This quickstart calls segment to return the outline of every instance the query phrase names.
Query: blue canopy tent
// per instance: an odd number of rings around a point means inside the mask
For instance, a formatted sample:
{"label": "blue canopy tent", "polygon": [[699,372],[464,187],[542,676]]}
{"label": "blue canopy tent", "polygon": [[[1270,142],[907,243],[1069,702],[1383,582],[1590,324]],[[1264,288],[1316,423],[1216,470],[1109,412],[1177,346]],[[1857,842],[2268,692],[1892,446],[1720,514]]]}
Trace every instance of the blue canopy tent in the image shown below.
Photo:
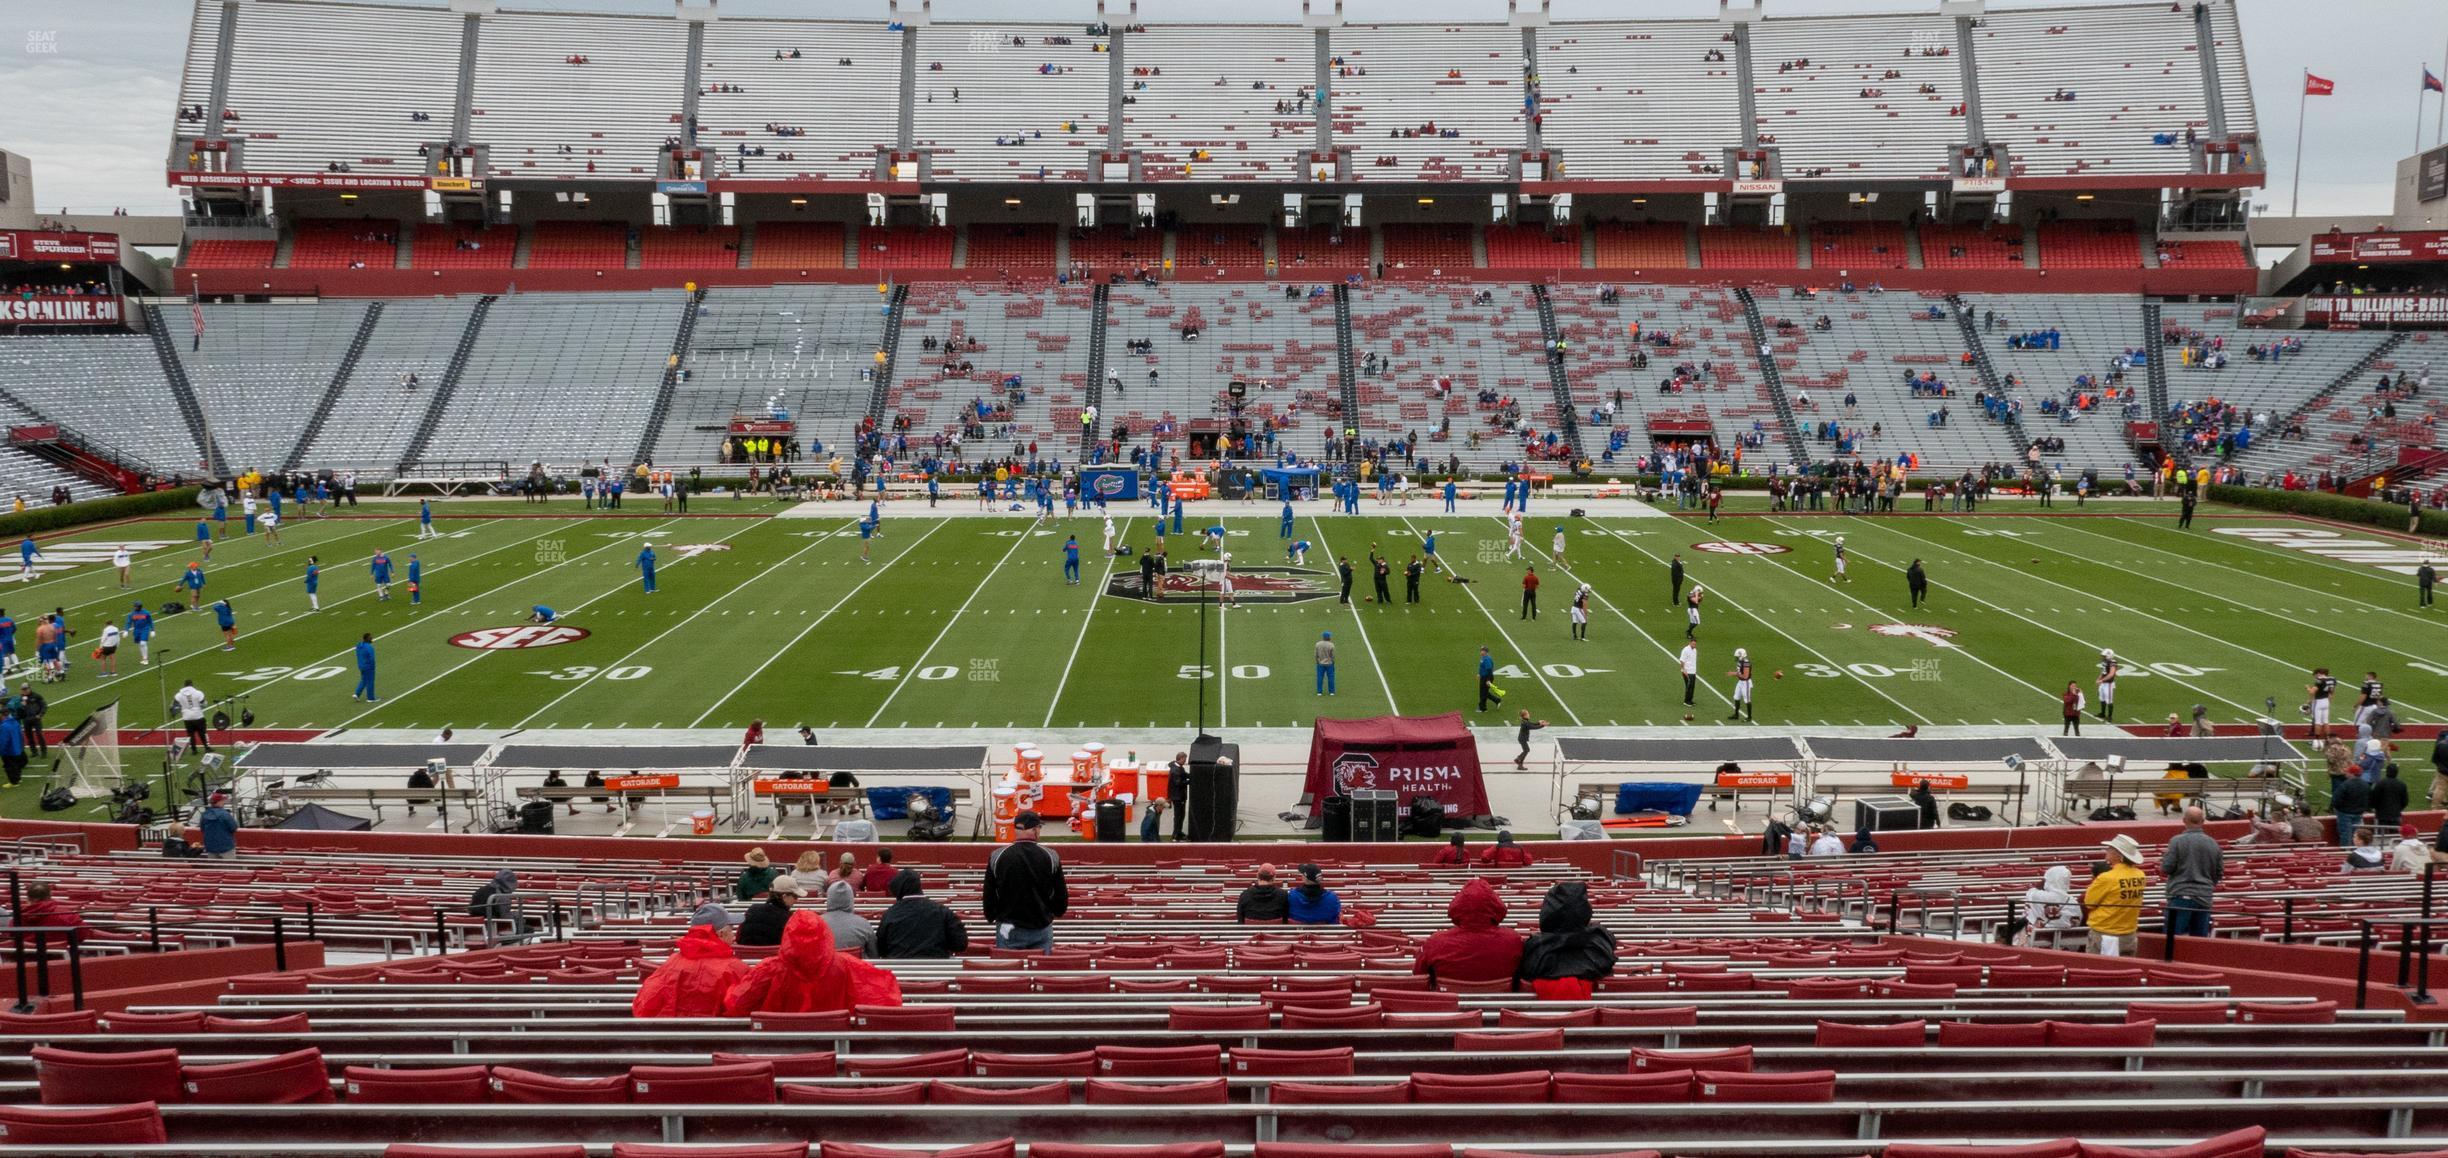
{"label": "blue canopy tent", "polygon": [[1324,468],[1309,466],[1290,467],[1271,467],[1263,469],[1261,476],[1271,497],[1278,500],[1288,500],[1294,497],[1295,490],[1304,487],[1314,489],[1324,483]]}

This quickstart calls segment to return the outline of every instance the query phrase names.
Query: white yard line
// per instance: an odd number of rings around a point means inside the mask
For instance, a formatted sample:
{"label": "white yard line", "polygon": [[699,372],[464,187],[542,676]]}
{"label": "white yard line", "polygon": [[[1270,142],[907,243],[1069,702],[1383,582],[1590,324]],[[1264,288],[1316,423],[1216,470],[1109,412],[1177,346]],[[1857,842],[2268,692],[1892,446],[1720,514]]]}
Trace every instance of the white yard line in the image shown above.
{"label": "white yard line", "polygon": [[992,585],[993,578],[1018,549],[1032,540],[1036,524],[1032,521],[1021,529],[1010,548],[979,583],[898,681],[864,726],[872,729],[897,695],[925,665],[925,660],[949,633],[979,595]]}
{"label": "white yard line", "polygon": [[[1106,569],[1092,592],[1088,606],[1083,612],[1081,627],[1064,666],[1048,708],[1043,726],[1051,729],[1055,714],[1093,618],[1114,572],[1117,557],[1108,549]],[[1126,536],[1129,521],[1127,517],[1115,524],[1117,540]]]}
{"label": "white yard line", "polygon": [[[1574,725],[1583,724],[1578,714],[1553,686],[1539,666],[1514,640],[1501,623],[1471,589],[1474,584],[1461,584],[1462,588],[1471,600],[1483,613],[1512,651],[1520,657],[1524,666],[1545,688]],[[1421,534],[1406,516],[1402,521],[1416,539]]]}
{"label": "white yard line", "polygon": [[[2352,599],[2360,610],[2383,614],[2412,623],[2433,627],[2448,626],[2448,619],[2432,618],[2369,602],[2363,598],[2301,585],[2228,565],[2196,558],[2131,540],[2122,539],[2081,528],[2068,526],[2074,530],[2121,545],[2135,547],[2180,560],[2190,566],[2206,566],[2285,586],[2325,599]],[[2290,551],[2240,536],[2205,536],[2195,541],[2207,543],[2249,547],[2258,552],[2293,561],[2316,564],[2322,567],[2383,582],[2401,596],[2411,592],[2411,576],[2400,577],[2407,585],[2402,587],[2387,573],[2335,562],[2308,552]],[[2119,519],[2147,527],[2151,525],[2133,520]]]}
{"label": "white yard line", "polygon": [[[1645,630],[1609,600],[1600,595],[1597,584],[1590,583],[1593,597],[1634,631],[1643,640],[1649,642],[1671,661],[1679,661],[1679,649],[1669,648]],[[1567,564],[1556,562],[1551,554],[1534,546],[1529,546],[1529,550],[1546,558],[1557,571],[1577,583],[1582,582]],[[1731,707],[1732,701],[1729,695],[1715,686],[1713,682],[1702,680],[1701,686],[1722,703]],[[1622,539],[1614,532],[1600,525],[1599,529],[1610,537]],[[1488,516],[1499,522],[1503,522],[1502,516]]]}
{"label": "white yard line", "polygon": [[[326,545],[308,544],[290,548],[285,543],[279,551],[242,560],[228,560],[227,565],[232,568],[267,562],[289,554],[312,554],[329,549],[327,544],[341,542],[382,528],[378,525],[362,528],[321,542]],[[48,580],[38,580],[30,584],[0,586],[0,601],[15,599],[19,593],[30,593],[52,583],[99,574],[109,578],[109,564],[105,561],[89,569],[71,570]],[[193,540],[137,555],[131,560],[131,579],[140,575],[149,559],[158,556],[158,561],[171,564],[179,574],[184,572],[183,562],[173,557],[193,548]],[[65,610],[72,612],[138,598],[145,592],[163,586],[158,580],[137,579],[129,589],[98,599],[66,606]],[[249,596],[301,581],[294,578],[241,592],[239,596]],[[92,546],[93,542],[80,540],[59,545]],[[503,521],[496,518],[480,525]]]}
{"label": "white yard line", "polygon": [[[1366,625],[1366,617],[1360,614],[1357,605],[1344,604],[1351,613],[1364,651],[1369,657],[1372,667],[1376,672],[1389,707],[1389,714],[1401,714],[1381,661],[1376,655],[1370,642]],[[1331,570],[1336,557],[1327,541],[1323,522],[1313,515],[1308,517],[1318,533],[1318,549],[1325,554]]]}
{"label": "white yard line", "polygon": [[[469,657],[403,692],[379,701],[379,706],[370,706],[364,711],[341,722],[337,727],[349,727],[368,716],[419,692],[485,658],[500,653],[490,650],[479,650]],[[637,535],[625,534],[611,542],[548,567],[543,571],[512,581],[514,583],[532,579],[538,575],[606,550],[630,546],[645,533],[669,526],[675,519],[656,525]],[[627,588],[631,580],[624,579],[621,583],[568,609],[572,613],[582,610]],[[722,542],[756,526],[761,525],[761,521],[750,521],[714,541]],[[672,560],[671,568],[687,563],[696,555]],[[333,655],[335,659],[351,653],[344,651]]]}
{"label": "white yard line", "polygon": [[916,549],[918,545],[952,520],[939,518],[934,524],[885,563],[872,569],[868,575],[804,627],[790,640],[759,664],[734,686],[689,724],[693,728],[699,726],[725,703],[735,696],[830,617],[885,571]]}

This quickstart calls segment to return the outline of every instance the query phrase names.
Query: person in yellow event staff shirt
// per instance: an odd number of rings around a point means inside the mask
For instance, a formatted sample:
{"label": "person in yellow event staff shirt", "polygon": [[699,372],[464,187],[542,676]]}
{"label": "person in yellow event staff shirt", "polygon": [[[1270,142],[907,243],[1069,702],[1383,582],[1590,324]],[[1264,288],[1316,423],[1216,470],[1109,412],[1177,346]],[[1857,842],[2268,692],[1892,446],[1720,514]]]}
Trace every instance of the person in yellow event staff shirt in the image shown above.
{"label": "person in yellow event staff shirt", "polygon": [[2103,956],[2131,956],[2147,879],[2138,867],[2143,853],[2133,837],[2121,834],[2100,845],[2109,852],[2109,866],[2092,879],[2081,899],[2085,920],[2091,932],[2093,951]]}

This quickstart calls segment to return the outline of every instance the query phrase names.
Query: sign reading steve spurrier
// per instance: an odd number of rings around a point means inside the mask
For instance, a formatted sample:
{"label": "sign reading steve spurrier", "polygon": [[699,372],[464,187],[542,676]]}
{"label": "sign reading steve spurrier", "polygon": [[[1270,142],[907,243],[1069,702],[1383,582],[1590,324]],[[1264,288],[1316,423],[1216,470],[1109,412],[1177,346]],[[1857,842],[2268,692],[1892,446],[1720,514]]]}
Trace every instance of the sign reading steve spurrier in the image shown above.
{"label": "sign reading steve spurrier", "polygon": [[2354,296],[2336,295],[2316,295],[2303,298],[2306,323],[2337,328],[2382,327],[2406,327],[2435,328],[2448,327],[2448,295],[2428,294],[2379,294]]}
{"label": "sign reading steve spurrier", "polygon": [[122,298],[115,296],[37,296],[0,298],[0,324],[99,325],[118,325],[123,319]]}

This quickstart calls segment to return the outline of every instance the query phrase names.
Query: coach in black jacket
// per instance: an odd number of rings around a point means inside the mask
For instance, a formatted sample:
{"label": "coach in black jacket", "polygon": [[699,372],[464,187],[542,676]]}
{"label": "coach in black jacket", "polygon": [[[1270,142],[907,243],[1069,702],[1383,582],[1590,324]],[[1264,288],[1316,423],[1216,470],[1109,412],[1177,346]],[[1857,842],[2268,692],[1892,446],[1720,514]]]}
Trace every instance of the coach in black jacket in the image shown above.
{"label": "coach in black jacket", "polygon": [[966,951],[969,939],[961,921],[948,907],[922,894],[921,876],[915,869],[903,868],[888,882],[888,892],[895,900],[875,924],[878,959],[945,959]]}
{"label": "coach in black jacket", "polygon": [[1067,911],[1067,890],[1058,856],[1037,842],[1042,822],[1036,811],[1022,811],[1015,820],[1016,839],[990,855],[983,881],[983,913],[995,928],[995,948],[1050,950],[1052,944],[1051,923]]}

